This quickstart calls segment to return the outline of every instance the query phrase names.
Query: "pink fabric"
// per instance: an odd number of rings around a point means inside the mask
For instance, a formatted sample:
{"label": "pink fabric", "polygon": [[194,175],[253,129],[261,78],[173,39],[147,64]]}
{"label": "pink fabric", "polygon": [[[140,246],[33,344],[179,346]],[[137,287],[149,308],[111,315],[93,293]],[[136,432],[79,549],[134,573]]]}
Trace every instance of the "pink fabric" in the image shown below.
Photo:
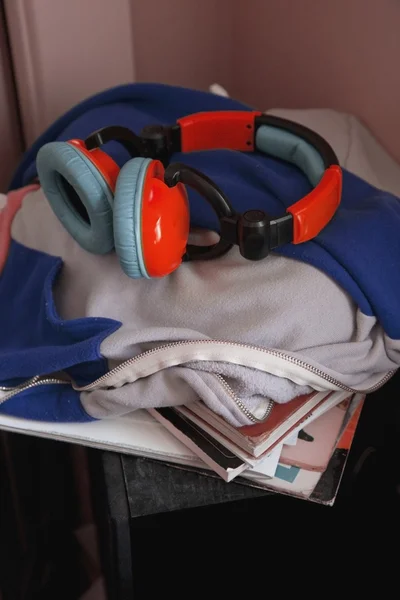
{"label": "pink fabric", "polygon": [[1,274],[5,266],[11,241],[11,229],[13,220],[16,214],[21,207],[24,197],[29,193],[37,190],[40,186],[37,184],[33,184],[11,192],[7,196],[7,202],[4,208],[0,212],[0,274]]}

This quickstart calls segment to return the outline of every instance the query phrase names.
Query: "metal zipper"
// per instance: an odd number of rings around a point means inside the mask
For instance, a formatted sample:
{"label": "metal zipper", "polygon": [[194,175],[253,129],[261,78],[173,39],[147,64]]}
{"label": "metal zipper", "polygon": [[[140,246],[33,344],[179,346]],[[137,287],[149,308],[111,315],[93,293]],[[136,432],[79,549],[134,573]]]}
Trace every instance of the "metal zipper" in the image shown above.
{"label": "metal zipper", "polygon": [[[269,355],[278,357],[317,375],[326,381],[339,388],[350,393],[371,393],[386,383],[394,373],[394,371],[390,372],[378,383],[364,391],[356,390],[345,385],[334,378],[326,374],[321,370],[297,358],[276,350],[261,348],[238,342],[226,342],[218,340],[190,340],[186,341],[175,342],[143,352],[137,356],[122,363],[104,375],[85,387],[79,388],[80,391],[89,391],[99,386],[115,375],[123,371],[124,369],[153,354],[177,347],[199,344],[215,344],[231,346],[256,350]],[[216,375],[225,390],[242,413],[253,423],[265,421],[271,413],[274,403],[272,400],[269,401],[264,414],[261,418],[256,417],[245,405],[221,375]],[[128,384],[128,382],[121,385]]]}
{"label": "metal zipper", "polygon": [[[26,382],[12,388],[0,386],[0,392],[10,392],[1,398],[0,396],[0,404],[26,390],[40,385],[53,384],[70,384],[70,382],[64,380],[52,378],[40,378],[40,376],[36,376]],[[263,422],[269,415],[272,410],[274,403],[272,400],[268,400],[268,405],[262,417],[258,418],[249,411],[245,405],[235,393],[231,387],[221,375],[216,374],[215,376],[238,407],[249,420],[253,422]]]}
{"label": "metal zipper", "polygon": [[83,387],[74,387],[79,391],[90,391],[97,388],[102,384],[128,367],[140,361],[153,354],[177,347],[203,344],[224,345],[253,350],[273,356],[277,357],[285,361],[296,365],[303,369],[313,373],[322,379],[343,390],[352,393],[362,393],[367,394],[377,390],[392,377],[395,371],[391,371],[379,382],[370,388],[363,390],[356,390],[345,385],[336,379],[326,374],[320,369],[313,366],[298,358],[288,355],[281,351],[253,346],[244,343],[234,342],[227,342],[216,340],[189,340],[187,341],[175,342],[154,348],[146,351],[122,363],[88,385]]}
{"label": "metal zipper", "polygon": [[216,377],[229,395],[238,407],[248,418],[248,419],[254,423],[260,422],[264,422],[269,416],[271,412],[275,402],[270,399],[268,400],[266,409],[261,418],[255,416],[245,405],[242,401],[235,393],[231,387],[222,376],[217,374]]}
{"label": "metal zipper", "polygon": [[56,384],[60,384],[71,385],[69,381],[48,377],[47,377],[36,376],[24,383],[19,385],[12,388],[0,387],[0,392],[8,392],[4,396],[0,396],[0,404],[1,404],[13,397],[26,390],[32,388],[37,387],[41,385]]}
{"label": "metal zipper", "polygon": [[[13,388],[0,388],[0,390],[8,393],[0,399],[0,404],[23,391],[40,385],[53,384],[71,384],[75,390],[88,392],[98,388],[102,384],[125,369],[153,354],[177,347],[199,344],[225,345],[252,350],[282,359],[314,374],[338,388],[351,393],[358,393],[369,394],[383,386],[393,375],[396,371],[390,371],[375,385],[364,390],[356,390],[345,385],[336,379],[326,374],[320,369],[308,364],[304,361],[280,351],[253,346],[244,343],[234,342],[226,342],[218,340],[190,340],[186,341],[175,342],[159,347],[148,350],[122,363],[91,383],[83,387],[77,386],[73,382],[50,377],[42,378],[35,376],[27,382]],[[226,391],[243,414],[253,422],[260,422],[268,418],[274,404],[271,399],[261,420],[251,413],[222,376],[216,375]],[[131,382],[127,381],[121,387]]]}

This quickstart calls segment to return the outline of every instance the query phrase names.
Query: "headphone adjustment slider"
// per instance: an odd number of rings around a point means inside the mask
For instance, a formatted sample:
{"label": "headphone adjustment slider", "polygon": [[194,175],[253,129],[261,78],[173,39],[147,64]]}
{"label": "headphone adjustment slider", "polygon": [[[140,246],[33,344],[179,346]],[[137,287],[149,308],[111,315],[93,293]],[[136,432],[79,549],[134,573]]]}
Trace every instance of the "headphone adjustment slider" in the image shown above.
{"label": "headphone adjustment slider", "polygon": [[249,210],[240,216],[238,223],[238,243],[240,252],[244,258],[255,261],[263,259],[268,256],[270,249],[270,220],[268,216],[264,211],[258,210]]}
{"label": "headphone adjustment slider", "polygon": [[142,147],[142,155],[143,157],[161,161],[165,168],[167,167],[173,154],[180,151],[180,130],[179,126],[150,125],[143,128],[140,134],[140,136]]}
{"label": "headphone adjustment slider", "polygon": [[227,216],[220,218],[220,224],[221,228],[220,232],[221,238],[233,244],[238,245],[241,255],[246,259],[255,261],[260,260],[268,256],[270,249],[270,220],[267,214],[260,210],[250,210],[242,214],[235,214],[229,217]]}

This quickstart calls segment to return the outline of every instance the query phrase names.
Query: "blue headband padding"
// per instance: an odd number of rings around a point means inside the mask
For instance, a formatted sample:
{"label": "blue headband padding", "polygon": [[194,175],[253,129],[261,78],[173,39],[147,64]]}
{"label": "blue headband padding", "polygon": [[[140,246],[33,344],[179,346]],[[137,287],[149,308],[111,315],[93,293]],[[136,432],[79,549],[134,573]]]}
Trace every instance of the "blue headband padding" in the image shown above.
{"label": "blue headband padding", "polygon": [[152,161],[148,158],[134,158],[126,163],[120,171],[116,187],[114,209],[114,227],[115,247],[122,269],[129,277],[136,278],[144,277],[149,278],[144,261],[142,249],[142,200],[144,183],[147,170]]}
{"label": "blue headband padding", "polygon": [[316,187],[320,180],[325,170],[325,166],[322,158],[318,151],[311,145],[301,138],[288,131],[271,126],[263,125],[256,131],[255,144],[257,149],[274,157],[296,165],[307,177],[312,186]]}
{"label": "blue headband padding", "polygon": [[[39,151],[37,157],[37,168],[39,179],[45,195],[54,212],[65,228],[81,247],[89,252],[97,254],[106,254],[114,248],[112,213],[113,195],[101,174],[86,156],[70,144],[63,142],[52,142],[43,146]],[[71,186],[86,210],[89,222],[84,219],[73,204],[71,196],[65,184],[65,180]]]}

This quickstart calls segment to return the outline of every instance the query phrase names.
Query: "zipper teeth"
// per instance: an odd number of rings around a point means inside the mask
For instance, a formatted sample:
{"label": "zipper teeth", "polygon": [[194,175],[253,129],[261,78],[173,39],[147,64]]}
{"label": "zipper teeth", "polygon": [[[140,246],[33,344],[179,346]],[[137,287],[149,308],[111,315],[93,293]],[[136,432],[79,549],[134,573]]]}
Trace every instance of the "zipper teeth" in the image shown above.
{"label": "zipper teeth", "polygon": [[262,422],[266,420],[269,416],[272,410],[274,403],[273,401],[269,399],[267,407],[262,417],[260,418],[256,417],[245,405],[241,399],[237,396],[231,387],[222,376],[217,374],[216,377],[220,382],[223,387],[238,407],[244,414],[248,419],[254,423]]}
{"label": "zipper teeth", "polygon": [[[357,392],[367,394],[374,392],[385,384],[393,375],[396,371],[391,371],[375,385],[365,390],[355,390],[343,384],[329,375],[326,375],[322,370],[312,366],[297,358],[286,354],[280,351],[263,348],[237,342],[226,342],[218,340],[190,340],[172,343],[145,351],[139,355],[122,363],[84,388],[86,392],[105,381],[111,376],[117,374],[138,361],[149,355],[182,345],[190,345],[202,343],[206,344],[213,343],[213,344],[228,345],[251,349],[259,351],[269,355],[278,357],[318,375],[323,379],[342,389],[351,393]],[[64,384],[71,383],[64,380],[49,377],[40,379],[40,376],[35,376],[26,383],[13,388],[0,387],[0,391],[10,392],[0,399],[0,404],[23,391],[40,385],[53,384]],[[222,376],[216,375],[219,380],[227,392],[241,411],[253,422],[260,422],[265,420],[271,414],[274,403],[271,399],[262,418],[258,418],[249,411],[245,405],[232,389]]]}
{"label": "zipper teeth", "polygon": [[27,382],[18,386],[11,388],[0,387],[0,391],[10,392],[0,399],[0,404],[1,404],[25,390],[43,385],[50,384],[68,384],[69,382],[59,379],[48,377],[40,379],[40,376],[35,376]]}
{"label": "zipper teeth", "polygon": [[[148,350],[131,359],[125,361],[102,376],[87,386],[83,391],[87,391],[105,381],[110,377],[122,371],[126,368],[149,355],[182,345],[192,345],[201,343],[208,344],[214,344],[234,346],[259,351],[269,355],[284,359],[286,361],[301,367],[315,374],[339,388],[352,393],[359,391],[349,387],[329,375],[325,374],[322,370],[307,363],[295,357],[288,355],[281,351],[268,349],[237,342],[228,342],[217,340],[189,340],[172,343],[159,347]],[[392,377],[395,371],[390,371],[382,380],[370,388],[361,391],[361,393],[372,393],[378,389]]]}

